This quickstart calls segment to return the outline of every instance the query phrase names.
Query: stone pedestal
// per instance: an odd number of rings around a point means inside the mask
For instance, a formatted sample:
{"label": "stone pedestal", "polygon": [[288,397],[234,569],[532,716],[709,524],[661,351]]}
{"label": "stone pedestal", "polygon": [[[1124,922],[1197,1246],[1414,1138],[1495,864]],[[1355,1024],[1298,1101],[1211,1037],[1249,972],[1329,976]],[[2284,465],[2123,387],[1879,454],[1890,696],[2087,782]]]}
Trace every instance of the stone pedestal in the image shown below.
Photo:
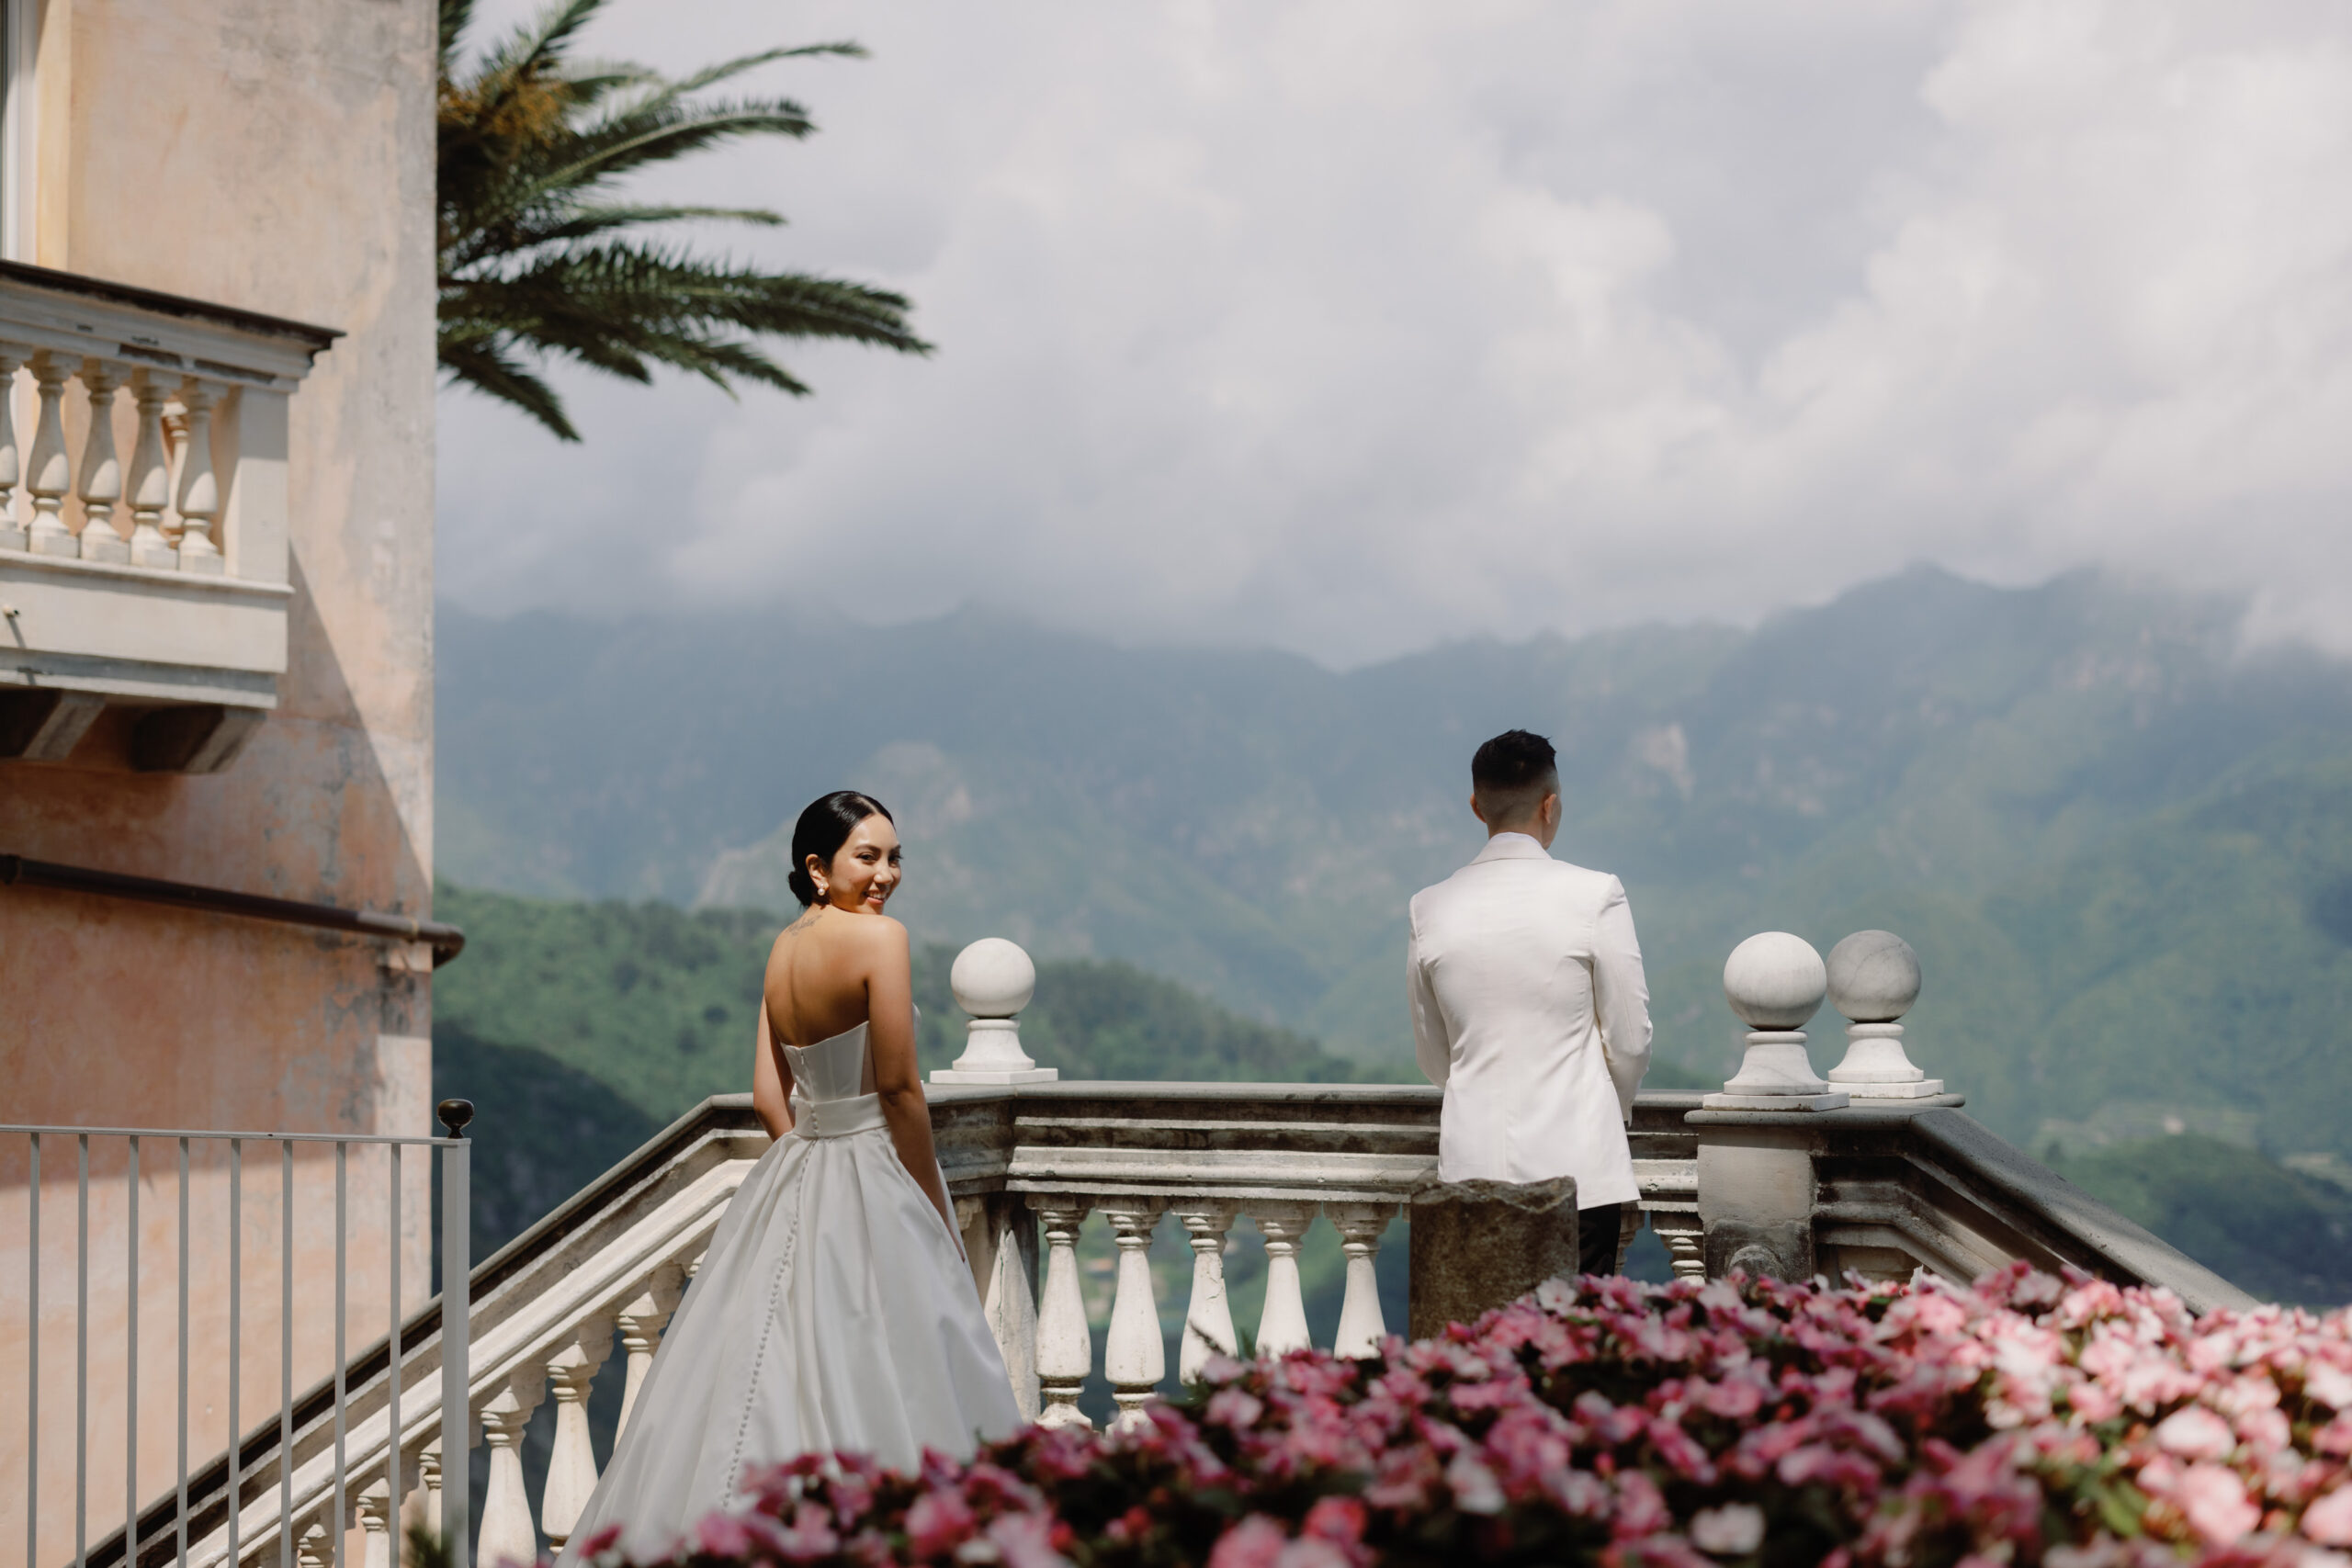
{"label": "stone pedestal", "polygon": [[1827,1079],[1857,1100],[1924,1100],[1943,1094],[1944,1080],[1929,1078],[1907,1058],[1901,1020],[1916,1002],[1921,987],[1921,970],[1916,953],[1894,933],[1875,930],[1853,933],[1834,947],[1826,963],[1828,994],[1835,1007],[1849,1019],[1849,1049],[1843,1061],[1830,1071]]}
{"label": "stone pedestal", "polygon": [[1524,1184],[1488,1180],[1428,1184],[1415,1190],[1410,1201],[1409,1336],[1416,1339],[1435,1336],[1449,1323],[1471,1321],[1487,1310],[1518,1299],[1550,1277],[1577,1275],[1579,1258],[1575,1179],[1565,1177],[1540,1183]]}
{"label": "stone pedestal", "polygon": [[1726,963],[1724,983],[1726,998],[1736,1014],[1749,1025],[1745,1056],[1738,1075],[1702,1102],[1709,1111],[1828,1111],[1845,1107],[1849,1098],[1813,1073],[1804,1027],[1823,1000],[1827,983],[1824,962],[1811,945],[1791,932],[1762,932],[1738,944]]}
{"label": "stone pedestal", "polygon": [[1719,1279],[1737,1268],[1752,1277],[1804,1280],[1816,1271],[1813,1214],[1818,1191],[1815,1162],[1818,1141],[1814,1135],[1777,1127],[1725,1125],[1714,1118],[1702,1127],[1698,1160],[1700,1216],[1703,1226],[1703,1254],[1706,1277]]}
{"label": "stone pedestal", "polygon": [[1849,1103],[1849,1096],[1812,1074],[1807,1050],[1807,1036],[1803,1031],[1756,1031],[1746,1036],[1747,1048],[1739,1074],[1725,1083],[1724,1091],[1707,1095],[1702,1102],[1706,1110],[1823,1111],[1840,1109]]}

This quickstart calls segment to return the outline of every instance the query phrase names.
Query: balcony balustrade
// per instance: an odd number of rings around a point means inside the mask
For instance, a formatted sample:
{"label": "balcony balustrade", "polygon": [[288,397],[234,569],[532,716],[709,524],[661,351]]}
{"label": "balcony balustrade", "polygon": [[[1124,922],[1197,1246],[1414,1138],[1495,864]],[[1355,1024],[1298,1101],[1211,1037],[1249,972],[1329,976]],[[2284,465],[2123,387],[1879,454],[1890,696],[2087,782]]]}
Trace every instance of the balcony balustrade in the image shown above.
{"label": "balcony balustrade", "polygon": [[[1168,1348],[1147,1249],[1157,1234],[1182,1238],[1193,1255],[1174,1371],[1189,1381],[1210,1355],[1241,1347],[1224,1269],[1248,1219],[1266,1253],[1264,1301],[1250,1342],[1262,1354],[1310,1345],[1297,1252],[1315,1226],[1333,1228],[1346,1258],[1343,1299],[1329,1349],[1344,1358],[1375,1356],[1387,1334],[1374,1268],[1386,1226],[1434,1175],[1441,1094],[1421,1087],[1025,1081],[933,1088],[935,1141],[978,1288],[1023,1414],[1046,1424],[1087,1423],[1080,1390],[1098,1370],[1112,1388],[1117,1422],[1132,1421],[1167,1377]],[[1751,1271],[1905,1278],[1920,1268],[1962,1280],[2017,1259],[2172,1289],[2194,1310],[2252,1304],[2245,1294],[1966,1118],[1956,1096],[1917,1092],[1897,1021],[1917,987],[1850,980],[1826,987],[1854,1025],[1835,1107],[1816,1109],[1800,1022],[1821,998],[1750,1009],[1734,965],[1733,1003],[1765,1021],[1750,1048],[1779,1066],[1779,1089],[1750,1064],[1725,1096],[1642,1095],[1630,1129],[1640,1201],[1624,1218],[1620,1248],[1645,1224],[1659,1235],[1679,1277]],[[769,1142],[744,1094],[710,1100],[472,1271],[469,1427],[491,1451],[476,1560],[526,1559],[567,1540],[597,1477],[586,1404],[598,1378],[623,1377],[622,1421],[730,1197]],[[384,1357],[355,1360],[341,1386],[298,1400],[290,1444],[265,1430],[247,1444],[235,1562],[257,1562],[277,1551],[288,1517],[304,1562],[326,1568],[351,1528],[366,1530],[367,1568],[390,1568],[397,1502],[439,1517],[438,1304],[407,1328],[396,1445]],[[182,1502],[168,1497],[141,1515],[134,1556],[142,1565],[231,1563],[223,1467],[215,1466]],[[1099,1341],[1080,1289],[1088,1214],[1107,1219],[1114,1263],[1108,1324]],[[524,1436],[537,1409],[554,1400],[552,1451],[535,1509],[523,1469]],[[1012,1018],[977,1017],[1006,1072],[1024,1074]],[[89,1555],[96,1568],[125,1557],[119,1534]],[[342,1490],[330,1457],[336,1427],[345,1433]],[[175,1539],[185,1517],[192,1543],[181,1560]]]}
{"label": "balcony balustrade", "polygon": [[140,709],[129,750],[139,769],[208,773],[224,767],[276,701],[277,680],[287,669],[288,402],[335,332],[16,264],[0,264],[0,760],[62,761],[108,704]]}

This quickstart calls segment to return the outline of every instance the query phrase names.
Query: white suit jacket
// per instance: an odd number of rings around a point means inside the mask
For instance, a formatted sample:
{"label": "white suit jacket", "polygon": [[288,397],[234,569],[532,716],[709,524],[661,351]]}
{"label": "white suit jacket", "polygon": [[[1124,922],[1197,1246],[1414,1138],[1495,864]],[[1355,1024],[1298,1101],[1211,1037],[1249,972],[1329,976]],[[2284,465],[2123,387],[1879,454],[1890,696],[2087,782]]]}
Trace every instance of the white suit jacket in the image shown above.
{"label": "white suit jacket", "polygon": [[1652,1035],[1645,979],[1627,897],[1617,877],[1555,860],[1530,835],[1497,833],[1472,863],[1411,899],[1408,987],[1418,1059],[1427,1076],[1443,1089],[1438,1176],[1445,1181],[1483,1179],[1524,1182],[1573,1175],[1580,1209],[1637,1198],[1625,1127],[1649,1058]]}

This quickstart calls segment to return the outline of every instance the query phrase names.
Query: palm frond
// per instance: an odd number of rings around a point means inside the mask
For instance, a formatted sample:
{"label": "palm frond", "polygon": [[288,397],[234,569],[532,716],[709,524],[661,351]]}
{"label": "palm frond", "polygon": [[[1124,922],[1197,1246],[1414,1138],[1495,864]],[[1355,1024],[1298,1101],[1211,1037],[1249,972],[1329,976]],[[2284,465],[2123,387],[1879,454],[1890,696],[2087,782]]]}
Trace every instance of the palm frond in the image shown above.
{"label": "palm frond", "polygon": [[768,209],[693,206],[616,205],[577,207],[536,228],[526,224],[518,249],[587,239],[616,230],[648,224],[691,220],[734,221],[762,227],[784,226],[786,219]]}
{"label": "palm frond", "polygon": [[765,63],[789,59],[828,56],[859,59],[870,58],[867,50],[854,41],[842,40],[829,43],[776,48],[716,64],[669,84],[678,96],[694,93]]}
{"label": "palm frond", "polygon": [[560,400],[545,382],[492,345],[457,344],[444,336],[439,345],[438,361],[453,380],[517,407],[536,418],[561,441],[577,442],[581,437],[563,412]]}
{"label": "palm frond", "polygon": [[531,195],[559,188],[602,184],[646,165],[707,150],[731,139],[764,134],[803,138],[816,129],[804,109],[789,99],[684,107],[666,102],[631,110],[582,131],[562,148],[563,157],[548,159],[528,188]]}
{"label": "palm frond", "polygon": [[556,0],[461,71],[458,64],[473,0],[441,0],[439,363],[447,378],[526,411],[560,439],[578,440],[557,395],[533,367],[553,356],[641,383],[662,366],[699,375],[731,393],[739,379],[803,395],[809,389],[761,346],[766,338],[840,338],[921,355],[932,349],[908,327],[909,302],[899,294],[842,280],[742,266],[634,237],[641,230],[685,220],[781,225],[782,216],[763,209],[633,201],[605,195],[617,182],[657,164],[749,136],[806,137],[815,126],[794,100],[765,96],[716,100],[698,95],[768,62],[815,56],[864,57],[849,41],[776,49],[735,57],[674,80],[634,63],[571,60],[571,50],[605,0]]}

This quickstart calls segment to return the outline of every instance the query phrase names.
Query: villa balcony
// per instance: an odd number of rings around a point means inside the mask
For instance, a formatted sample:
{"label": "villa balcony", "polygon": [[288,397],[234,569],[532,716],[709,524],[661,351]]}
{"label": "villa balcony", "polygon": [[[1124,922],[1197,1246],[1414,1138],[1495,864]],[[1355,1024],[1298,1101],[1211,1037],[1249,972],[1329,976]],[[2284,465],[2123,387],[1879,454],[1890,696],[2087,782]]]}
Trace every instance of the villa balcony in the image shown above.
{"label": "villa balcony", "polygon": [[288,658],[288,404],[316,355],[340,334],[324,329],[21,265],[0,264],[0,760],[62,761],[108,705],[133,709],[130,759],[140,771],[209,773],[223,769],[273,706]]}

